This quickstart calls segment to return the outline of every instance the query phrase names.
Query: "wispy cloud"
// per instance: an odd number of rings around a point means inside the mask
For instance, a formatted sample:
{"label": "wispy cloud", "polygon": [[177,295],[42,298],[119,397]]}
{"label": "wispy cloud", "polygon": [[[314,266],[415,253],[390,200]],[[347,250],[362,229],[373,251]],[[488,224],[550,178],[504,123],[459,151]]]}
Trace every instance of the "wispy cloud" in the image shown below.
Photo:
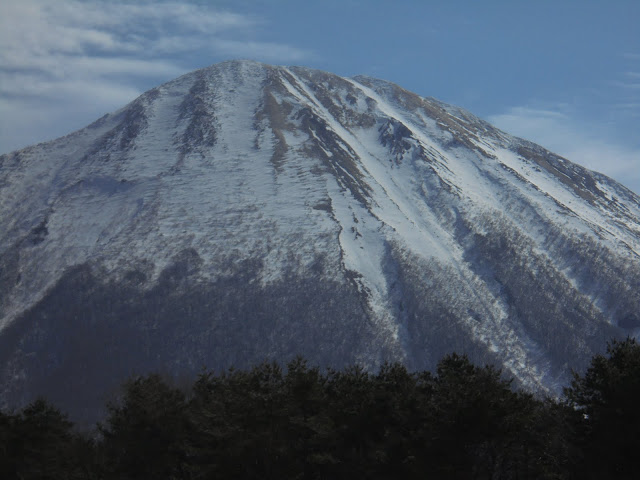
{"label": "wispy cloud", "polygon": [[[18,2],[0,2],[0,153],[62,134],[86,124],[104,113],[119,107],[149,87],[185,72],[226,58],[239,57],[282,63],[296,62],[309,57],[309,52],[290,45],[256,39],[262,20],[253,16],[222,10],[207,3],[167,1],[97,0],[54,2],[46,0],[22,0]],[[40,129],[43,115],[54,115],[56,128]],[[37,113],[38,117],[28,122],[29,112]],[[24,118],[24,126],[19,122],[16,118]],[[58,110],[61,103],[66,105],[64,110]]]}
{"label": "wispy cloud", "polygon": [[640,60],[640,53],[629,52],[625,52],[621,54],[622,57],[629,60]]}
{"label": "wispy cloud", "polygon": [[619,81],[615,81],[611,83],[614,86],[629,89],[640,89],[640,82],[633,82]]}
{"label": "wispy cloud", "polygon": [[588,168],[605,174],[617,180],[636,192],[640,194],[640,148],[622,144],[598,132],[597,126],[583,124],[574,118],[570,113],[559,110],[531,108],[522,106],[512,108],[505,112],[493,115],[488,118],[490,122],[509,133],[535,142],[548,149]]}

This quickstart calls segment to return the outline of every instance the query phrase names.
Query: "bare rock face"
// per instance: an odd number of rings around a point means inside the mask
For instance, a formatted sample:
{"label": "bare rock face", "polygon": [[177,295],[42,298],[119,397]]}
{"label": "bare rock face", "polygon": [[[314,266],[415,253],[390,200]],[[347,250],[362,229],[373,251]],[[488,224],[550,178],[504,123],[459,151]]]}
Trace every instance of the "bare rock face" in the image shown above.
{"label": "bare rock face", "polygon": [[615,181],[574,164],[531,143],[510,136],[462,110],[368,77],[345,78],[300,67],[284,68],[243,61],[222,63],[184,76],[148,92],[124,108],[69,136],[0,157],[0,398],[4,404],[19,405],[42,393],[78,418],[95,419],[114,388],[128,375],[156,371],[187,377],[207,368],[243,367],[267,359],[285,360],[300,353],[316,364],[339,366],[356,362],[372,368],[385,361],[402,361],[414,369],[430,368],[446,352],[468,353],[474,361],[496,363],[528,389],[556,392],[571,368],[578,369],[613,336],[638,335],[640,324],[640,199]]}

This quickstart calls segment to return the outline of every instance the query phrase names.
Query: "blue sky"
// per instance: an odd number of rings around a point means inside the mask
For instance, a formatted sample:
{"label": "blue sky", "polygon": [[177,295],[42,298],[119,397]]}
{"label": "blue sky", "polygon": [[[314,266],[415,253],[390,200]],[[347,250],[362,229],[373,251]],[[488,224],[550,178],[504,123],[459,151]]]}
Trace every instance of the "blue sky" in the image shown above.
{"label": "blue sky", "polygon": [[613,177],[640,194],[640,12],[640,0],[588,1],[499,1],[265,0],[199,1],[4,0],[0,2],[0,153],[64,135],[131,101],[142,92],[189,71],[231,58],[249,58],[274,64],[305,65],[347,76],[365,74],[393,81],[414,92],[463,107],[509,132],[536,142],[576,162]]}

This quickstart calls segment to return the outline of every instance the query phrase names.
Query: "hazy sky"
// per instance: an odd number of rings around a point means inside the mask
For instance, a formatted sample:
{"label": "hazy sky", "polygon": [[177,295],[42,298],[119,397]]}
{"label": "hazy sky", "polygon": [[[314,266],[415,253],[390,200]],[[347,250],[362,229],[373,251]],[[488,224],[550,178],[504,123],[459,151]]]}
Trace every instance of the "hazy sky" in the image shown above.
{"label": "hazy sky", "polygon": [[393,81],[419,94],[464,107],[510,133],[530,139],[574,161],[611,176],[640,194],[640,0],[515,1],[317,0],[155,1],[43,0],[0,0],[0,153],[64,135],[127,103],[144,91],[188,71],[232,58],[248,58],[275,64],[304,65],[347,76],[365,74]]}

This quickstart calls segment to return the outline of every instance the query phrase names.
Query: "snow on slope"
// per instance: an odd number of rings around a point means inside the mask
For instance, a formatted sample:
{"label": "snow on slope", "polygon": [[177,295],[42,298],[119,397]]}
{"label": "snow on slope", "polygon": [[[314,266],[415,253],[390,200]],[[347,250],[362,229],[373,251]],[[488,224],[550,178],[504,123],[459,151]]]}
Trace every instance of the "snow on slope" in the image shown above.
{"label": "snow on slope", "polygon": [[[614,254],[615,272],[640,266],[640,200],[614,181],[585,170],[520,139],[512,138],[460,109],[422,98],[384,81],[360,77],[349,79],[295,66],[274,67],[253,62],[226,62],[181,77],[146,93],[126,107],[67,137],[0,157],[0,258],[4,266],[0,281],[7,288],[0,303],[0,328],[8,325],[47,294],[68,267],[94,261],[108,278],[119,279],[129,268],[149,268],[149,289],[178,254],[186,249],[194,249],[203,263],[199,273],[202,283],[230,274],[224,259],[260,259],[259,281],[263,287],[279,281],[290,271],[320,279],[349,278],[357,287],[371,322],[403,360],[415,354],[415,326],[419,313],[405,312],[398,286],[409,271],[419,286],[404,285],[445,302],[461,328],[524,382],[540,389],[554,386],[558,375],[550,370],[541,332],[516,320],[527,316],[513,299],[523,292],[511,292],[500,282],[528,274],[535,280],[551,274],[549,282],[575,293],[577,301],[594,306],[579,318],[591,318],[590,328],[616,316],[632,319],[634,297],[623,307],[613,303],[614,291],[588,278],[596,269],[576,259],[575,246],[581,243],[601,246],[592,248],[599,262]],[[521,255],[511,270],[498,273],[500,258],[483,259],[485,249],[503,248]],[[437,272],[447,272],[451,285],[437,281]],[[490,243],[504,233],[503,247]],[[325,267],[316,271],[320,253]],[[548,280],[533,284],[541,290]]]}

